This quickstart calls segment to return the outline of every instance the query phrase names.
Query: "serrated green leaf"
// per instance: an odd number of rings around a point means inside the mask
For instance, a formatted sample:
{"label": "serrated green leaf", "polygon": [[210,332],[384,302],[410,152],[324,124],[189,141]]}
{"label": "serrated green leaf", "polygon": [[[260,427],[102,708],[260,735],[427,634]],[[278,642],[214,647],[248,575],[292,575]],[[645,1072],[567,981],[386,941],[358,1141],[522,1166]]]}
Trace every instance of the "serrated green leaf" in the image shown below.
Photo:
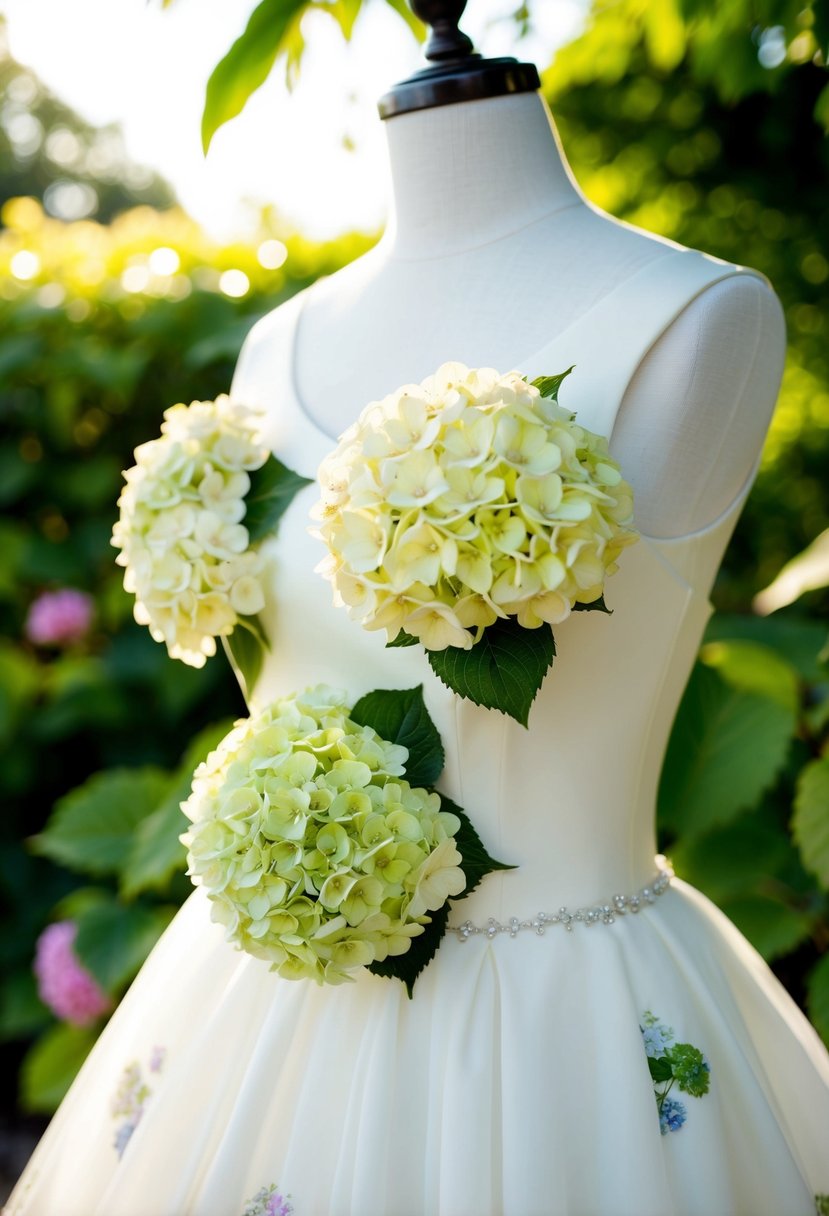
{"label": "serrated green leaf", "polygon": [[661,825],[694,836],[733,819],[740,812],[755,805],[783,768],[795,726],[795,714],[777,703],[731,687],[714,672],[698,662],[693,671],[681,703],[671,735],[660,782],[658,805]]}
{"label": "serrated green leaf", "polygon": [[202,120],[202,140],[204,152],[208,151],[213,135],[225,123],[240,113],[251,95],[264,83],[283,47],[283,42],[293,23],[306,7],[306,0],[261,0],[251,15],[245,30],[214,69],[208,81]]}
{"label": "serrated green leaf", "polygon": [[413,646],[419,644],[419,639],[407,633],[403,630],[401,630],[393,640],[386,643],[386,648],[400,648]]}
{"label": "serrated green leaf", "polygon": [[794,813],[792,821],[792,831],[805,867],[818,877],[825,888],[829,888],[829,757],[823,757],[808,764],[799,774],[794,802]]}
{"label": "serrated green leaf", "polygon": [[180,804],[189,796],[194,770],[218,744],[233,725],[231,719],[206,727],[190,745],[170,782],[166,796],[156,810],[138,825],[119,888],[127,899],[147,890],[163,891],[174,873],[185,868],[186,851],[179,839],[188,822],[182,812]]}
{"label": "serrated green leaf", "polygon": [[595,610],[600,611],[609,615],[614,611],[607,607],[604,598],[604,594],[597,599],[589,603],[575,602],[572,607],[572,611],[590,611]]}
{"label": "serrated green leaf", "polygon": [[264,631],[257,617],[239,617],[236,625],[231,634],[221,637],[223,647],[236,677],[245,700],[249,703],[262,668],[265,652],[269,647]]}
{"label": "serrated green leaf", "polygon": [[807,978],[807,1006],[810,1018],[812,1022],[828,1046],[829,1044],[829,954],[824,954],[809,974]]}
{"label": "serrated green leaf", "polygon": [[52,1114],[62,1100],[96,1040],[98,1031],[90,1028],[79,1028],[61,1023],[48,1030],[31,1048],[24,1059],[21,1070],[20,1096],[23,1109],[29,1113]]}
{"label": "serrated green leaf", "polygon": [[552,630],[546,623],[539,629],[527,630],[511,617],[496,622],[484,630],[482,637],[470,650],[449,647],[442,651],[428,651],[428,660],[437,677],[450,689],[480,705],[497,710],[513,718],[526,727],[531,706],[555,655],[555,646]]}
{"label": "serrated green leaf", "polygon": [[460,807],[444,793],[437,791],[441,799],[441,809],[453,813],[460,819],[461,825],[455,837],[457,848],[462,857],[461,868],[466,879],[466,885],[462,893],[454,899],[457,901],[470,894],[487,874],[495,871],[516,869],[514,865],[494,859],[487,852],[480,837],[464,809]]}
{"label": "serrated green leaf", "polygon": [[670,858],[676,874],[718,903],[728,897],[752,893],[765,881],[781,871],[796,853],[783,826],[758,821],[754,811],[743,814],[732,822],[699,835],[681,838],[670,847]]}
{"label": "serrated green leaf", "polygon": [[825,679],[826,673],[817,657],[826,639],[826,627],[823,623],[794,615],[760,617],[746,614],[736,615],[716,613],[706,627],[705,642],[718,641],[730,643],[738,638],[757,643],[774,650],[794,667],[802,678],[810,683]]}
{"label": "serrated green leaf", "polygon": [[106,770],[93,776],[85,783],[58,801],[46,829],[29,841],[33,851],[78,871],[95,875],[119,874],[128,855],[133,834],[141,822],[154,811],[164,794],[169,778],[162,770],[149,766],[143,768]]}
{"label": "serrated green leaf", "polygon": [[531,381],[531,384],[538,389],[541,397],[553,399],[557,402],[559,389],[563,381],[571,374],[574,369],[575,365],[571,365],[567,370],[559,374],[551,376],[540,376]]}
{"label": "serrated green leaf", "polygon": [[77,918],[78,931],[74,944],[74,950],[82,964],[91,972],[105,990],[112,993],[121,987],[135,975],[172,917],[174,909],[156,907],[150,908],[135,904],[127,905],[111,899],[106,903],[88,909]]}
{"label": "serrated green leaf", "polygon": [[790,952],[809,937],[813,920],[805,913],[792,908],[781,900],[770,896],[751,895],[724,900],[721,905],[722,909],[768,962]]}
{"label": "serrated green leaf", "polygon": [[435,783],[443,770],[445,757],[439,733],[430,718],[423,699],[422,685],[408,690],[374,690],[359,700],[352,709],[350,716],[357,724],[370,726],[384,739],[408,748],[409,755],[406,765],[406,778],[413,787],[428,787]]}
{"label": "serrated green leaf", "polygon": [[731,686],[748,692],[767,697],[793,712],[797,711],[799,704],[799,679],[797,670],[785,657],[771,647],[744,640],[733,640],[706,643],[701,649],[700,660],[715,671]]}
{"label": "serrated green leaf", "polygon": [[250,473],[250,488],[245,498],[245,514],[243,522],[252,544],[275,531],[277,524],[299,490],[311,484],[311,480],[301,476],[285,466],[272,453],[262,467]]}

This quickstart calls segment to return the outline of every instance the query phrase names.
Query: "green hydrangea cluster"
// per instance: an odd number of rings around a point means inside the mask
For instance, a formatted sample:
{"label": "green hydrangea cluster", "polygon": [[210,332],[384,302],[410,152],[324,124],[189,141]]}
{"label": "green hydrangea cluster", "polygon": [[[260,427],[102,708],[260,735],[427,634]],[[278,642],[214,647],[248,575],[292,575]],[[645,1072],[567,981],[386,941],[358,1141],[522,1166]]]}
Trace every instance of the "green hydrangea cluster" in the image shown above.
{"label": "green hydrangea cluster", "polygon": [[596,603],[622,549],[634,541],[632,491],[609,452],[606,439],[575,423],[573,415],[520,376],[448,363],[420,385],[406,385],[378,403],[370,404],[318,470],[322,497],[315,512],[329,554],[319,569],[333,584],[337,598],[366,629],[385,629],[390,642],[403,630],[433,651],[454,647],[470,649],[488,625],[511,616],[527,629],[564,621],[576,603]]}
{"label": "green hydrangea cluster", "polygon": [[336,983],[350,979],[354,970],[405,952],[430,920],[429,916],[467,884],[454,838],[462,823],[456,815],[442,810],[439,794],[410,786],[403,776],[408,751],[351,720],[343,692],[318,685],[302,694],[281,698],[249,719],[240,720],[195,772],[191,795],[181,807],[193,824],[181,840],[188,846],[189,874],[212,900],[212,918],[225,926],[227,938],[243,950],[266,960],[282,977]]}

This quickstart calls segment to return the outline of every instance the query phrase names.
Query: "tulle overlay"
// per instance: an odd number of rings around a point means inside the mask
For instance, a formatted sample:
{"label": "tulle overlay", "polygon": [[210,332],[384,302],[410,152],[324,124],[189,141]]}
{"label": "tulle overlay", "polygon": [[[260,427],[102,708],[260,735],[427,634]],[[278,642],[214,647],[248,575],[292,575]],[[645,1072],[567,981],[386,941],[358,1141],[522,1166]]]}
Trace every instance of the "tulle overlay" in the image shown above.
{"label": "tulle overlay", "polygon": [[[285,981],[226,945],[200,891],[188,901],[112,1020],[32,1161],[26,1190],[8,1212],[94,1216],[241,1216],[245,1199],[276,1179],[299,1213],[337,1216],[435,1213],[444,1216],[552,1216],[557,1213],[626,1216],[806,1216],[814,1211],[813,1192],[826,1184],[825,1134],[829,1119],[829,1070],[816,1035],[760,958],[707,899],[678,879],[656,905],[610,926],[466,943],[447,938],[410,1003],[401,984],[369,976],[341,989]],[[711,1090],[703,1099],[687,1099],[688,1120],[678,1133],[663,1138],[639,1025],[647,1008],[658,1009],[680,1038],[700,1046],[711,1066]],[[166,1064],[119,1162],[111,1103],[125,1064],[150,1058],[157,1047],[166,1048]]]}

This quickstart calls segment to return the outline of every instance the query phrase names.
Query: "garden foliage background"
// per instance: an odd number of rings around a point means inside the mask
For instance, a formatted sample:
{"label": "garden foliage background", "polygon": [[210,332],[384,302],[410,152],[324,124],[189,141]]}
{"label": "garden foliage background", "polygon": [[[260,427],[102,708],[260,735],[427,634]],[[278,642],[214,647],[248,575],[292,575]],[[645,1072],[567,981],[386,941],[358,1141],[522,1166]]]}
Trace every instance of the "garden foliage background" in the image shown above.
{"label": "garden foliage background", "polygon": [[[109,542],[121,480],[136,445],[156,435],[164,407],[226,391],[244,334],[256,319],[295,291],[366,250],[373,238],[356,235],[320,246],[287,234],[267,209],[254,244],[217,247],[174,205],[164,182],[79,155],[68,179],[97,191],[98,219],[67,223],[43,211],[56,178],[68,176],[48,154],[50,133],[69,130],[87,151],[100,138],[46,93],[8,57],[0,63],[4,130],[17,112],[31,114],[42,133],[27,150],[0,132],[0,276],[0,503],[0,748],[0,893],[5,930],[0,948],[0,1051],[4,1113],[52,1111],[103,1024],[78,1029],[56,1019],[38,998],[31,967],[36,938],[52,919],[77,922],[76,954],[116,1002],[189,889],[178,833],[185,827],[179,808],[195,764],[246,707],[222,657],[198,671],[174,662],[135,622]],[[715,255],[757,267],[769,275],[785,306],[791,345],[784,386],[757,480],[714,590],[716,609],[672,734],[659,796],[660,843],[680,874],[712,897],[751,939],[829,1041],[829,686],[825,587],[768,617],[752,613],[753,596],[829,525],[829,321],[824,298],[829,275],[827,17],[808,5],[765,3],[763,25],[754,24],[747,4],[624,0],[595,7],[586,33],[559,54],[543,79],[569,159],[588,197],[614,215]],[[82,639],[64,646],[39,646],[27,636],[27,613],[44,590],[79,588],[94,596],[94,621]],[[247,276],[245,294],[228,296],[221,275],[232,268]],[[294,60],[303,2],[293,5]],[[518,10],[516,29],[532,17],[532,5]]]}

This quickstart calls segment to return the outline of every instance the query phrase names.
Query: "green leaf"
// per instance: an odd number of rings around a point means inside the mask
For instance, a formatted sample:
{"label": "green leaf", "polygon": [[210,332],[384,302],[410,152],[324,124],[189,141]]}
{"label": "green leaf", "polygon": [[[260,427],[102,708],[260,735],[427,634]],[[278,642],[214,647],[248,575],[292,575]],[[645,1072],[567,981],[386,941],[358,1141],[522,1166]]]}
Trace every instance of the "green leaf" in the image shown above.
{"label": "green leaf", "polygon": [[167,793],[160,806],[138,826],[122,876],[121,892],[127,899],[147,890],[163,890],[174,873],[185,868],[186,850],[178,838],[189,824],[181,809],[181,803],[189,796],[194,770],[218,744],[232,726],[231,719],[206,727],[191,744],[171,780]]}
{"label": "green leaf", "polygon": [[105,903],[87,909],[77,919],[78,932],[74,944],[74,950],[82,964],[91,972],[105,990],[112,993],[121,987],[135,975],[172,917],[174,909],[160,907],[150,908],[137,904],[125,905],[112,898]]}
{"label": "green leaf", "polygon": [[[425,926],[424,933],[412,939],[412,944],[405,954],[388,958],[382,962],[371,964],[368,968],[372,973],[386,977],[400,979],[406,986],[409,997],[412,998],[414,985],[420,973],[432,959],[446,931],[450,910],[448,901],[440,910],[430,913],[431,922]],[[516,868],[489,857],[465,811],[438,790],[441,800],[441,808],[458,816],[461,826],[455,838],[462,860],[461,868],[467,881],[463,892],[450,902],[455,903],[473,890],[487,873]]]}
{"label": "green leaf", "polygon": [[356,19],[362,7],[362,0],[314,0],[314,10],[329,14],[337,23],[345,39],[350,41]]}
{"label": "green leaf", "polygon": [[265,464],[250,474],[251,486],[245,498],[246,510],[243,522],[248,531],[251,543],[255,543],[274,531],[283,514],[299,490],[312,483],[310,479],[301,476],[285,466],[271,454]]}
{"label": "green leaf", "polygon": [[669,1059],[665,1057],[656,1058],[652,1057],[648,1057],[648,1065],[650,1074],[653,1081],[657,1083],[662,1083],[671,1079],[673,1074],[672,1066]]}
{"label": "green leaf", "polygon": [[600,611],[609,615],[614,611],[607,607],[604,598],[604,594],[597,599],[589,603],[575,602],[572,607],[572,611],[588,611],[595,610]]}
{"label": "green leaf", "polygon": [[670,858],[677,875],[702,891],[717,904],[727,897],[751,893],[770,877],[780,873],[795,854],[787,833],[769,817],[769,822],[758,821],[757,811],[749,811],[730,823],[713,829],[703,834],[680,838],[670,849]]}
{"label": "green leaf", "polygon": [[798,670],[783,655],[768,646],[744,640],[732,640],[706,643],[700,653],[700,660],[715,671],[732,687],[767,698],[796,713],[800,704]]}
{"label": "green leaf", "polygon": [[810,1018],[825,1042],[829,1045],[829,954],[824,954],[809,974],[807,980],[807,1006]]}
{"label": "green leaf", "polygon": [[393,640],[386,643],[386,648],[400,648],[413,646],[419,644],[419,639],[407,633],[402,629]]}
{"label": "green leaf", "polygon": [[477,832],[465,811],[441,791],[437,791],[441,799],[441,809],[455,814],[461,820],[461,825],[455,837],[457,847],[463,859],[461,866],[467,883],[463,891],[455,900],[462,899],[473,891],[487,874],[494,871],[516,869],[514,865],[496,860],[488,854]]}
{"label": "green leaf", "polygon": [[422,685],[408,690],[375,690],[360,699],[352,709],[350,716],[358,724],[371,726],[382,738],[408,748],[409,755],[406,765],[406,778],[413,787],[428,787],[435,783],[443,770],[445,758],[440,736],[429,715],[423,699]]}
{"label": "green leaf", "polygon": [[52,1020],[52,1016],[38,996],[36,980],[30,969],[22,971],[15,971],[6,975],[0,989],[0,1040],[5,1041],[26,1038],[39,1031]]}
{"label": "green leaf", "polygon": [[266,636],[257,617],[239,617],[236,626],[230,635],[223,636],[221,640],[226,654],[239,683],[242,693],[249,704],[255,685],[262,668],[265,652],[269,647]]}
{"label": "green leaf", "polygon": [[219,127],[240,113],[249,98],[266,80],[277,57],[283,48],[283,41],[293,22],[306,7],[306,0],[262,0],[252,12],[245,30],[214,69],[208,81],[202,123],[202,140],[204,152],[208,151],[212,138]]}
{"label": "green leaf", "polygon": [[540,629],[527,630],[511,617],[496,622],[484,630],[482,637],[469,651],[449,646],[445,651],[428,651],[428,660],[437,677],[453,691],[487,708],[492,708],[510,716],[526,727],[531,706],[555,655],[555,646],[552,630],[546,622]]}
{"label": "green leaf", "polygon": [[815,120],[829,134],[829,84],[826,84],[818,96],[813,112]]}
{"label": "green leaf", "polygon": [[567,370],[557,375],[551,376],[541,376],[531,381],[531,384],[538,389],[541,396],[547,398],[551,398],[557,402],[559,389],[562,383],[571,373],[576,365],[571,365]]}
{"label": "green leaf", "polygon": [[795,727],[795,714],[775,702],[731,687],[714,672],[698,663],[693,671],[680,706],[668,746],[659,789],[659,814],[661,825],[694,836],[735,818],[738,813],[753,806],[782,770]]}
{"label": "green leaf", "polygon": [[80,1028],[61,1023],[48,1030],[34,1045],[23,1060],[20,1082],[20,1098],[23,1109],[28,1113],[53,1114],[65,1095],[96,1040],[98,1031],[92,1028]]}
{"label": "green leaf", "polygon": [[705,642],[722,641],[729,644],[736,639],[743,639],[773,649],[798,671],[802,679],[811,682],[824,680],[826,674],[818,659],[818,655],[826,639],[826,627],[824,623],[793,615],[761,617],[746,614],[738,616],[716,613],[705,630]]}
{"label": "green leaf", "polygon": [[406,23],[411,31],[420,43],[426,40],[426,26],[416,17],[411,8],[408,0],[385,0],[389,5]]}
{"label": "green leaf", "polygon": [[794,802],[794,815],[792,821],[792,832],[799,848],[804,866],[819,878],[824,888],[829,888],[829,757],[825,756],[808,764],[799,774]]}
{"label": "green leaf", "polygon": [[133,834],[140,823],[155,810],[165,791],[169,778],[162,770],[148,766],[143,768],[106,770],[94,775],[82,785],[58,801],[46,829],[30,841],[33,851],[80,872],[99,875],[120,873],[128,855]]}
{"label": "green leaf", "polygon": [[751,895],[722,901],[721,908],[768,962],[789,953],[809,937],[813,920],[806,914],[791,907],[780,899],[762,895]]}

